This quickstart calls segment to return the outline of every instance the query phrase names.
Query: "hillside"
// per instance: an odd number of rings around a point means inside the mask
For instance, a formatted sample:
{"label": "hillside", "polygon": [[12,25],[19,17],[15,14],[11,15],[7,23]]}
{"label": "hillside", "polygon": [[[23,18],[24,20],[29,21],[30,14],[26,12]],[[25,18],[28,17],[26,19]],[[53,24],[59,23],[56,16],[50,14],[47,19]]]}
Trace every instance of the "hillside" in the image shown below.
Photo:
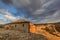
{"label": "hillside", "polygon": [[[4,27],[6,26],[0,27],[0,40],[48,40],[46,37],[40,34],[32,33],[30,31],[30,33],[23,31],[25,30],[22,31],[20,30],[21,26],[18,28],[14,26],[15,25],[13,24],[17,22],[18,24],[22,22],[23,23],[24,23],[29,21],[22,20],[18,20],[14,22],[11,24],[9,23],[4,25],[11,25],[12,25],[12,29],[8,29],[11,27],[9,26],[7,26],[7,28]],[[35,27],[32,23],[28,23],[30,24],[30,28],[33,26]],[[34,32],[34,29],[32,27],[33,30]],[[14,27],[15,27],[15,28],[14,29]],[[29,30],[30,30],[30,29],[29,29]],[[31,31],[32,31],[32,30],[31,30]]]}
{"label": "hillside", "polygon": [[[16,28],[12,30],[10,29],[6,30],[8,29],[5,29],[3,25],[1,25],[0,30],[0,40],[60,40],[60,24],[58,23],[52,23],[40,24],[34,24],[30,22],[29,23],[29,25],[30,29],[29,27],[30,32],[31,33],[29,33],[18,31],[19,29]],[[15,24],[15,22],[19,23],[20,22],[24,22],[24,23],[29,21],[24,20],[18,20],[14,22]],[[15,31],[15,29],[16,29],[16,30]]]}
{"label": "hillside", "polygon": [[[38,24],[38,25],[36,24],[35,26],[37,26],[35,27],[35,32],[34,33],[36,33],[36,34],[40,34],[46,36],[48,40],[60,40],[60,24],[57,24],[57,23],[49,23],[49,24]],[[32,33],[33,33],[33,32]]]}
{"label": "hillside", "polygon": [[17,22],[28,22],[25,20],[16,20],[18,21],[14,21]]}

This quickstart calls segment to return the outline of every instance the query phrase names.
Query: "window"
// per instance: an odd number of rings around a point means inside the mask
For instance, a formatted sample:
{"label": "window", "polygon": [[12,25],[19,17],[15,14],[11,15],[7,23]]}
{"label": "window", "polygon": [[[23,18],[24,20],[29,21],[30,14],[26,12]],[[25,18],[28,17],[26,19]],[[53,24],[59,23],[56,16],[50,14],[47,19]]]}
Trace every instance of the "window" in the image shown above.
{"label": "window", "polygon": [[16,23],[15,26],[16,28]]}
{"label": "window", "polygon": [[24,23],[23,26],[24,28]]}

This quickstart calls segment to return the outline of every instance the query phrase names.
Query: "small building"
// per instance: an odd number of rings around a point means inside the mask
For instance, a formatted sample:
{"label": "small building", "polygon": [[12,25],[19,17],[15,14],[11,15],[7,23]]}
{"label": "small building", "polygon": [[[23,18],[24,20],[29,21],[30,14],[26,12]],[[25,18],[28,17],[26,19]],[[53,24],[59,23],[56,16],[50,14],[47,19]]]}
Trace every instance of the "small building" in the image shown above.
{"label": "small building", "polygon": [[11,23],[5,24],[4,27],[6,29],[13,30],[17,30],[23,32],[28,32],[29,34],[30,30],[30,22],[26,21],[22,21],[21,20]]}

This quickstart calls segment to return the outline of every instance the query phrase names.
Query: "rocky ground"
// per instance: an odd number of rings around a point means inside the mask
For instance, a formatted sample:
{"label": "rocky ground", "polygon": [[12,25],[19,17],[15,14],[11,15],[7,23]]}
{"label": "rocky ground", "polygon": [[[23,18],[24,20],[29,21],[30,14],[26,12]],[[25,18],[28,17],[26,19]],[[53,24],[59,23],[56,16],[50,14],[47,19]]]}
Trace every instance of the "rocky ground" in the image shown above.
{"label": "rocky ground", "polygon": [[48,39],[44,36],[39,34],[38,36],[38,34],[28,33],[24,33],[20,31],[12,30],[8,30],[0,29],[0,40],[46,40]]}

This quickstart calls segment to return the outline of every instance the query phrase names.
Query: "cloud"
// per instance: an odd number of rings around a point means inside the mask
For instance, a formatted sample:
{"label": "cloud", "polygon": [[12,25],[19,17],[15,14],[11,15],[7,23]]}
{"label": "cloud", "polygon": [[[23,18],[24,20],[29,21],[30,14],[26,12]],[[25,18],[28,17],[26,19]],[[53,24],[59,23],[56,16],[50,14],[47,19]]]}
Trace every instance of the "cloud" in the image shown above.
{"label": "cloud", "polygon": [[[9,13],[9,12],[7,13],[8,15],[5,15],[7,17],[11,19],[12,18],[15,19],[15,17],[14,16],[16,16],[18,18],[18,16],[21,17],[22,20],[23,18],[32,21],[33,23],[50,23],[51,22],[52,23],[52,22],[60,22],[60,18],[59,18],[60,17],[60,12],[59,11],[60,11],[60,0],[0,0],[5,3],[6,5],[10,5],[13,6],[16,9],[17,12],[16,13]],[[5,12],[4,12],[5,13]],[[14,15],[14,16],[13,16]],[[8,17],[9,16],[9,17]]]}
{"label": "cloud", "polygon": [[9,10],[1,9],[0,10],[0,14],[2,14],[7,18],[12,21],[15,20],[17,19],[12,15],[10,15],[12,14],[7,11]]}
{"label": "cloud", "polygon": [[30,3],[30,1],[28,0],[0,0],[6,4],[12,4],[13,5],[17,8],[28,6]]}
{"label": "cloud", "polygon": [[8,20],[10,19],[8,19],[2,14],[0,14],[0,24],[4,24],[10,22]]}
{"label": "cloud", "polygon": [[60,15],[60,11],[59,13],[60,9],[59,10],[60,6],[60,0],[52,0],[48,2],[44,4],[43,4],[41,8],[37,10],[33,13],[32,13],[35,20],[36,20],[35,24],[36,22],[39,23],[51,23],[56,22],[60,22],[60,17],[59,19]]}
{"label": "cloud", "polygon": [[16,18],[12,16],[8,15],[4,15],[4,16],[13,21],[17,19]]}

